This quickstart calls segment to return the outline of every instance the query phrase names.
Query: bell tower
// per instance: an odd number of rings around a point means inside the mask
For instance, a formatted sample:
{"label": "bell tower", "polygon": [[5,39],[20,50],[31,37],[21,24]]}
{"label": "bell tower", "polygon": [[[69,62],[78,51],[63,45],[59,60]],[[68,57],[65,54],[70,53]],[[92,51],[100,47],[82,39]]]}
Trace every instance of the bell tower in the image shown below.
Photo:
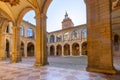
{"label": "bell tower", "polygon": [[62,22],[62,29],[66,29],[74,26],[73,22],[72,21],[68,16],[68,13],[66,11],[65,17]]}

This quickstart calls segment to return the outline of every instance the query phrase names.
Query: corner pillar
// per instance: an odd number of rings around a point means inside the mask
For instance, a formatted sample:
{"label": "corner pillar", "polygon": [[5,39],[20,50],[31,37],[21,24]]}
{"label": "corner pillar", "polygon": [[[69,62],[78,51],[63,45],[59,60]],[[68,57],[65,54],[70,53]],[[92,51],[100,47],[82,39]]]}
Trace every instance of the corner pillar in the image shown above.
{"label": "corner pillar", "polygon": [[113,55],[112,48],[112,37],[111,16],[111,9],[109,8],[111,8],[110,4],[111,6],[110,0],[86,0],[87,10],[87,40],[88,46],[87,44],[88,52],[88,60],[87,71],[99,72],[104,73],[115,74],[116,72],[115,68],[114,70],[113,61],[113,57],[112,53]]}
{"label": "corner pillar", "polygon": [[13,31],[13,37],[12,35],[13,41],[13,46],[11,56],[11,63],[16,63],[21,61],[20,47],[20,27],[16,26],[14,26],[12,27]]}

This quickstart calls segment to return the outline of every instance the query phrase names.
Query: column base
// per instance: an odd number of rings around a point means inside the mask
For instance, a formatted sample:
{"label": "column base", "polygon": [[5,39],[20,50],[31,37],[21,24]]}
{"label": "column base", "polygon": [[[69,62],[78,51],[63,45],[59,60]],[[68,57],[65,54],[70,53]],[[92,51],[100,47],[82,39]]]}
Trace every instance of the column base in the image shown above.
{"label": "column base", "polygon": [[35,62],[35,64],[34,65],[38,67],[48,65],[50,64],[47,62],[43,64],[39,63],[40,62]]}
{"label": "column base", "polygon": [[1,57],[0,60],[1,61],[5,60],[6,58],[5,57]]}
{"label": "column base", "polygon": [[10,61],[10,63],[18,63],[22,61],[20,61]]}
{"label": "column base", "polygon": [[10,63],[18,63],[22,61],[23,60],[20,59],[16,60],[11,60]]}
{"label": "column base", "polygon": [[112,74],[116,74],[117,72],[118,71],[113,68],[109,69],[108,67],[108,69],[104,69],[96,68],[87,67],[86,70],[90,72],[94,72],[103,73]]}

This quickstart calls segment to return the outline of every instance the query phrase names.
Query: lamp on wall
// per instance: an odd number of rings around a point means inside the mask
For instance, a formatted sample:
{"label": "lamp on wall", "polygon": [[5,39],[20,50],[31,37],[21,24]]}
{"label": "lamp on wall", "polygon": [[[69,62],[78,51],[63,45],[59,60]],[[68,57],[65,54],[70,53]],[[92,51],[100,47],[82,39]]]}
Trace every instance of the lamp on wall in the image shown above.
{"label": "lamp on wall", "polygon": [[12,6],[19,4],[20,0],[0,0],[0,1],[8,3]]}

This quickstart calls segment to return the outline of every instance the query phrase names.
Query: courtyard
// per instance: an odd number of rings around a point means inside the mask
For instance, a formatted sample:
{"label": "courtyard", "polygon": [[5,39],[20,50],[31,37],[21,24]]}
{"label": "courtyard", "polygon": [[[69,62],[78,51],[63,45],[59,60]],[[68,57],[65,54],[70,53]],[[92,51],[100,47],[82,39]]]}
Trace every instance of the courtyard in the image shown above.
{"label": "courtyard", "polygon": [[[9,59],[0,62],[0,80],[120,80],[120,73],[119,73],[115,75],[105,74],[89,72],[85,71],[85,69],[87,65],[87,56],[82,56],[80,57],[50,57],[48,58],[49,64],[49,65],[41,67],[36,67],[33,65],[35,61],[35,59],[34,57],[22,58],[22,62],[18,63],[12,64],[9,63]],[[120,57],[114,57],[114,64],[117,70],[120,71]]]}

